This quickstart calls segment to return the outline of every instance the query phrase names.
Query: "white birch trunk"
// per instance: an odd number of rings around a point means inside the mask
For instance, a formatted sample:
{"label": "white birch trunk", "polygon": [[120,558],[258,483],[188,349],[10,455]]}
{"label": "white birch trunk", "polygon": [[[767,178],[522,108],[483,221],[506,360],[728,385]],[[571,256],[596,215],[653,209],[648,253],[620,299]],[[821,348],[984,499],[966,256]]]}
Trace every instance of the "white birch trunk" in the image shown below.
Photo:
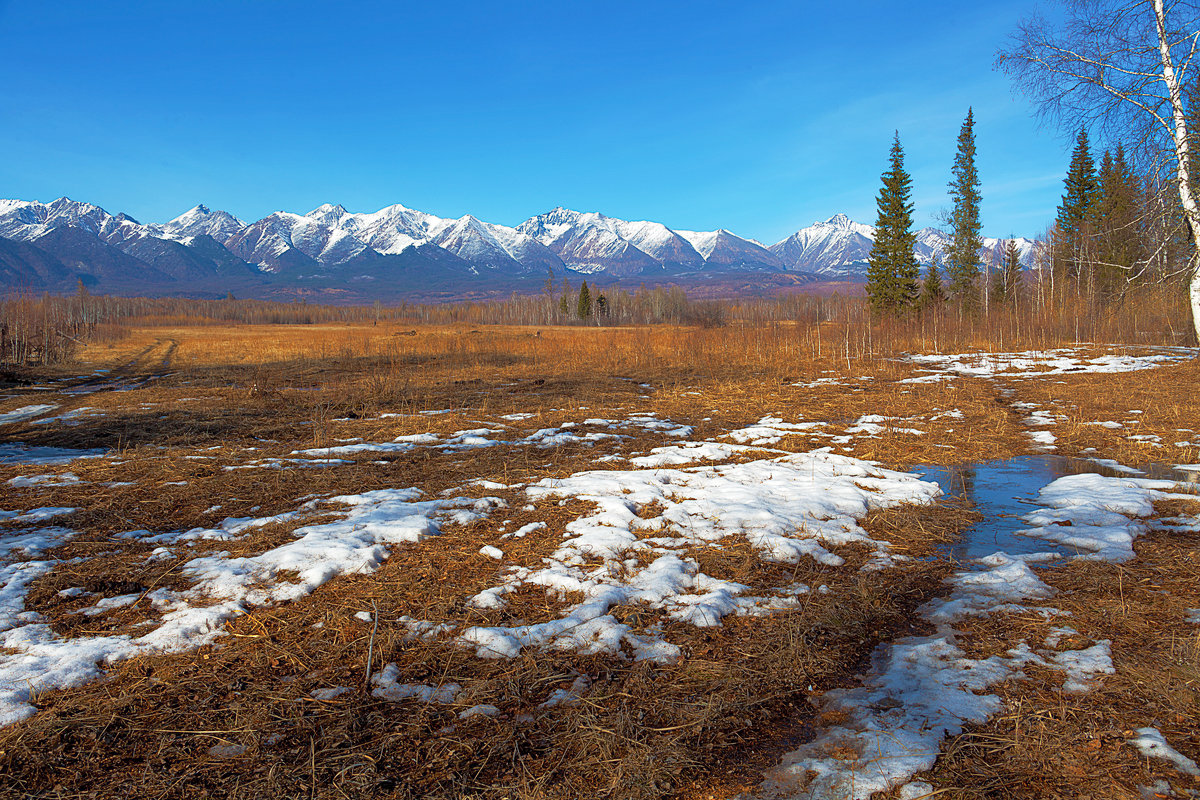
{"label": "white birch trunk", "polygon": [[1153,4],[1163,73],[1163,80],[1167,87],[1171,102],[1174,126],[1172,133],[1177,163],[1177,181],[1180,198],[1196,248],[1192,260],[1192,272],[1189,285],[1189,295],[1193,327],[1200,341],[1200,252],[1200,208],[1192,191],[1190,179],[1190,145],[1181,89],[1175,70],[1167,36],[1163,0],[1153,0]]}

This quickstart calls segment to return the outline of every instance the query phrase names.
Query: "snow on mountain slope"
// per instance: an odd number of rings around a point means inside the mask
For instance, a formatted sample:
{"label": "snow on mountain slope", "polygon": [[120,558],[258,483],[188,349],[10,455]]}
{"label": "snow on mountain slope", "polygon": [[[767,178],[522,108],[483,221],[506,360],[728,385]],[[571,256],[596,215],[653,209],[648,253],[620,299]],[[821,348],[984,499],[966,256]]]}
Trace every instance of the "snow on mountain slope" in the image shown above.
{"label": "snow on mountain slope", "polygon": [[[214,215],[205,229],[203,219],[209,212],[200,206],[175,221],[177,230],[192,225],[194,235],[185,237],[163,230],[167,226],[143,225],[125,214],[112,215],[98,206],[63,197],[48,204],[10,200],[0,201],[0,236],[34,244],[70,268],[87,281],[100,281],[110,286],[152,284],[174,281],[216,280],[221,276],[245,277],[254,273],[247,266],[207,235],[208,230],[218,230],[220,226],[211,223],[222,218]],[[197,248],[189,245],[199,237],[204,239]]]}
{"label": "snow on mountain slope", "polygon": [[698,252],[688,240],[660,223],[645,221],[630,222],[618,220],[610,220],[616,233],[643,252],[665,265],[687,268],[698,268],[704,265],[705,257]]}
{"label": "snow on mountain slope", "polygon": [[724,229],[709,232],[677,231],[680,236],[687,240],[704,259],[707,266],[730,270],[785,270],[783,262],[774,254],[757,242],[739,237]]}
{"label": "snow on mountain slope", "polygon": [[[924,228],[917,232],[916,252],[919,261],[925,265],[937,258],[943,258],[946,250],[950,243],[950,236],[943,231],[933,228]],[[980,255],[981,262],[986,268],[1002,264],[1006,254],[1009,239],[984,237]],[[1027,269],[1032,267],[1034,251],[1038,243],[1024,238],[1016,238],[1020,261]]]}
{"label": "snow on mountain slope", "polygon": [[783,269],[779,260],[759,244],[726,231],[700,232],[673,230],[660,223],[645,221],[625,221],[593,212],[582,213],[560,207],[525,221],[518,228],[554,250],[572,268],[586,272],[605,271],[622,275],[659,272],[663,270],[698,270],[707,267],[720,270],[761,269],[772,270]]}
{"label": "snow on mountain slope", "polygon": [[486,225],[469,214],[457,220],[442,229],[432,241],[477,266],[492,269],[519,271],[521,266],[513,257]]}
{"label": "snow on mountain slope", "polygon": [[247,227],[246,223],[224,211],[212,211],[207,207],[200,204],[163,225],[149,227],[156,230],[159,236],[171,239],[184,240],[200,235],[208,235],[222,244]]}
{"label": "snow on mountain slope", "polygon": [[[787,268],[840,277],[860,277],[866,273],[866,264],[874,239],[874,228],[851,220],[843,214],[838,214],[823,222],[817,222],[770,247]],[[943,254],[949,242],[949,236],[942,230],[930,226],[916,231],[915,252],[920,263],[927,264]],[[985,264],[1000,263],[1008,240],[986,238],[980,255]],[[1027,239],[1018,239],[1022,263],[1028,267],[1036,243]]]}
{"label": "snow on mountain slope", "polygon": [[225,243],[230,250],[249,263],[257,265],[266,271],[273,272],[292,267],[313,267],[316,261],[293,243],[293,228],[301,227],[300,239],[305,240],[300,215],[284,212],[275,212],[248,226]]}
{"label": "snow on mountain slope", "polygon": [[549,246],[554,242],[559,239],[573,227],[579,224],[583,214],[562,207],[558,207],[550,211],[530,218],[519,224],[516,229],[521,232],[534,238],[544,245]]}
{"label": "snow on mountain slope", "polygon": [[[854,279],[863,277],[874,229],[839,214],[801,230],[769,248],[725,230],[683,232],[652,221],[628,221],[593,212],[583,213],[560,207],[511,227],[481,221],[472,215],[448,219],[397,204],[369,213],[351,213],[342,205],[324,204],[303,215],[279,210],[249,225],[229,213],[198,205],[166,223],[143,225],[123,214],[111,215],[100,207],[61,198],[50,203],[0,199],[0,237],[26,242],[42,242],[63,252],[48,252],[81,270],[91,257],[107,275],[123,260],[98,248],[100,244],[122,251],[161,273],[184,281],[222,275],[273,273],[280,278],[372,280],[373,270],[411,282],[414,268],[427,269],[450,282],[465,274],[514,276],[570,269],[619,277],[747,271],[800,271]],[[917,259],[926,264],[945,250],[948,236],[935,228],[917,231]],[[981,257],[988,263],[999,263],[1007,240],[987,239]],[[1023,239],[1017,241],[1027,265],[1036,243]],[[96,245],[75,234],[96,237]]]}
{"label": "snow on mountain slope", "polygon": [[824,273],[837,273],[839,269],[866,261],[874,239],[874,228],[855,222],[843,214],[837,214],[827,220],[802,229],[769,248],[784,264],[788,269]]}
{"label": "snow on mountain slope", "polygon": [[916,235],[916,241],[914,247],[918,260],[922,263],[930,263],[934,257],[942,254],[949,243],[950,237],[941,230],[931,227],[927,227],[917,230]]}
{"label": "snow on mountain slope", "polygon": [[[590,273],[603,271],[624,276],[661,270],[662,266],[659,261],[622,236],[617,229],[620,222],[595,212],[581,213],[560,207],[522,222],[516,230],[535,239],[557,254],[566,265],[578,271]],[[630,228],[630,232],[648,239],[655,238],[655,232],[639,228]]]}
{"label": "snow on mountain slope", "polygon": [[111,244],[145,234],[145,227],[124,214],[113,216],[100,207],[62,197],[48,204],[15,200],[0,201],[0,236],[21,241],[33,241],[58,228],[69,228],[86,231]]}
{"label": "snow on mountain slope", "polygon": [[294,228],[303,238],[291,240],[302,252],[321,263],[338,264],[359,256],[368,248],[382,255],[400,254],[412,246],[435,244],[480,268],[513,272],[544,270],[548,267],[562,267],[561,261],[541,244],[512,228],[484,222],[470,215],[455,220],[442,218],[397,204],[369,213],[349,213],[343,206],[326,204],[310,212]]}
{"label": "snow on mountain slope", "polygon": [[600,226],[588,225],[569,231],[549,245],[567,265],[581,272],[598,272],[603,271],[624,276],[658,270],[661,266],[658,261],[612,231]]}
{"label": "snow on mountain slope", "polygon": [[433,239],[434,243],[454,253],[465,260],[485,267],[516,272],[523,271],[544,271],[548,269],[560,269],[564,266],[562,260],[544,245],[531,237],[511,228],[481,221],[470,214],[454,221]]}
{"label": "snow on mountain slope", "polygon": [[[1033,268],[1038,242],[1024,237],[1015,237],[1022,265],[1027,269]],[[1004,239],[984,237],[984,251],[995,253],[995,263],[1002,263],[1009,239]]]}

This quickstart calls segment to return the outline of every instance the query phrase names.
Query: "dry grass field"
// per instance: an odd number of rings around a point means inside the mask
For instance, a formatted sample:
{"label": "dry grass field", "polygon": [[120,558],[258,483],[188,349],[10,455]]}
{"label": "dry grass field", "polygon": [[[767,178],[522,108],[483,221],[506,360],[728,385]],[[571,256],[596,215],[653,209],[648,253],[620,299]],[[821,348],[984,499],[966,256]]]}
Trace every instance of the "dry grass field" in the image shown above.
{"label": "dry grass field", "polygon": [[[844,700],[880,669],[881,645],[950,637],[954,670],[998,673],[969,692],[997,699],[985,716],[964,718],[923,766],[889,767],[891,797],[1185,797],[1200,790],[1185,761],[1149,757],[1128,742],[1152,727],[1184,758],[1200,760],[1200,523],[1188,489],[1128,479],[1117,488],[1146,502],[1098,507],[1092,494],[1061,502],[1048,531],[1090,532],[1110,550],[1018,568],[1050,588],[1017,601],[993,587],[993,606],[952,618],[928,611],[974,590],[952,545],[985,517],[968,498],[939,493],[907,472],[932,465],[955,468],[1052,452],[1074,464],[1167,465],[1200,463],[1200,365],[1193,350],[1072,344],[1034,353],[986,354],[987,343],[936,354],[926,337],[868,340],[834,323],[637,328],[385,325],[148,326],[83,350],[69,367],[12,371],[0,389],[0,794],[7,797],[607,798],[868,797],[873,754],[833,734],[866,723]],[[1104,642],[1111,661],[1089,671],[1061,653],[1097,653]],[[871,712],[881,719],[910,699],[893,689]],[[1107,557],[1121,535],[1134,537],[1132,557]]]}

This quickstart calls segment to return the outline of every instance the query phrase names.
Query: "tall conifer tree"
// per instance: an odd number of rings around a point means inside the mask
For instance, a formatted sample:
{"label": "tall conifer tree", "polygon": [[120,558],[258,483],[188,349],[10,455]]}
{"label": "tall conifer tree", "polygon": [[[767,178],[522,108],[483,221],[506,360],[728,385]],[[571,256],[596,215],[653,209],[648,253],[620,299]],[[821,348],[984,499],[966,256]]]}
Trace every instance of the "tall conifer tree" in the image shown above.
{"label": "tall conifer tree", "polygon": [[579,293],[577,303],[577,314],[580,319],[586,319],[592,315],[592,302],[590,292],[586,281],[583,281]]}
{"label": "tall conifer tree", "polygon": [[981,198],[980,189],[981,185],[975,161],[976,153],[973,111],[970,107],[959,133],[957,151],[952,171],[953,178],[949,185],[953,206],[951,217],[951,239],[946,252],[946,261],[950,293],[961,300],[973,301],[981,263],[979,254],[983,245],[980,209]]}
{"label": "tall conifer tree", "polygon": [[882,187],[876,199],[878,212],[874,242],[868,258],[867,291],[872,309],[879,313],[898,313],[912,306],[919,295],[919,265],[915,256],[915,235],[912,230],[911,178],[904,168],[904,155],[897,131],[891,149],[889,169],[881,175]]}
{"label": "tall conifer tree", "polygon": [[1056,222],[1055,263],[1067,276],[1078,276],[1083,262],[1085,245],[1090,234],[1098,188],[1094,162],[1091,155],[1086,129],[1081,127],[1073,150],[1061,204],[1058,208]]}
{"label": "tall conifer tree", "polygon": [[922,286],[920,300],[921,305],[927,307],[935,305],[945,300],[945,292],[939,266],[935,257],[928,266]]}
{"label": "tall conifer tree", "polygon": [[1144,229],[1141,212],[1142,199],[1141,184],[1128,163],[1122,146],[1118,145],[1114,153],[1105,152],[1098,175],[1096,200],[1094,206],[1094,223],[1096,230],[1096,256],[1092,274],[1092,283],[1098,295],[1104,298],[1111,298],[1121,293],[1127,283],[1136,277],[1136,271],[1145,261]]}
{"label": "tall conifer tree", "polygon": [[1005,244],[1003,265],[997,273],[993,291],[993,298],[998,302],[1013,301],[1018,295],[1022,275],[1020,260],[1020,251],[1016,239],[1011,237]]}

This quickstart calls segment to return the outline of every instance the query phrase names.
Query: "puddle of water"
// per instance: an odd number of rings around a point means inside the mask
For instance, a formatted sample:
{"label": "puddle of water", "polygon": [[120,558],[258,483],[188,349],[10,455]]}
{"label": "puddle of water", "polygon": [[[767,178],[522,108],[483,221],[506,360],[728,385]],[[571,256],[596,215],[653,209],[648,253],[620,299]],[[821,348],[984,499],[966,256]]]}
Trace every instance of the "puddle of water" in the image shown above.
{"label": "puddle of water", "polygon": [[[1047,553],[1059,558],[1076,555],[1076,551],[1041,539],[1018,535],[1018,531],[1030,527],[1019,518],[1035,508],[1037,493],[1051,482],[1066,475],[1091,473],[1114,477],[1131,477],[1090,460],[1046,454],[1022,456],[1011,459],[952,466],[918,466],[911,470],[924,479],[937,482],[947,496],[964,498],[971,501],[984,518],[963,532],[959,540],[947,546],[944,552],[959,561],[975,560],[1000,551],[1016,556]],[[1196,483],[1196,472],[1180,471],[1169,465],[1152,464],[1140,467],[1146,477],[1177,480],[1189,484]]]}

